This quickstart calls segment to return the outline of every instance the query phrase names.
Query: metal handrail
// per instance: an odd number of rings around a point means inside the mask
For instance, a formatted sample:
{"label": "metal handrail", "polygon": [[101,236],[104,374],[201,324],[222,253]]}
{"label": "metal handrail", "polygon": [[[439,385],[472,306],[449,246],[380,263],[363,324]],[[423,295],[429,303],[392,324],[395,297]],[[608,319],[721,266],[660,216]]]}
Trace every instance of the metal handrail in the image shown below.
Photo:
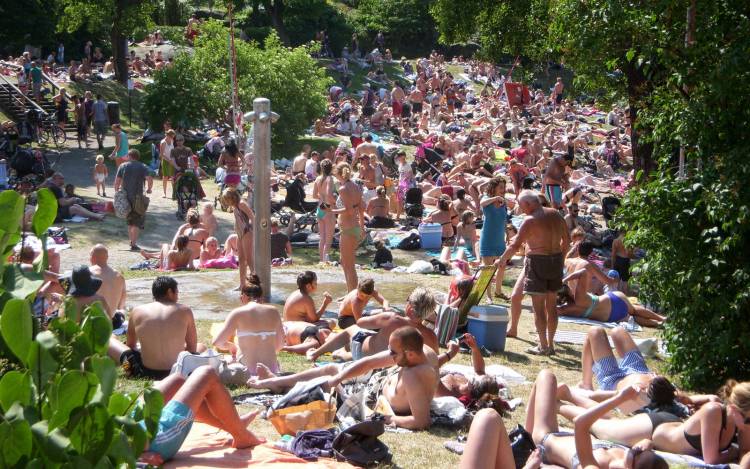
{"label": "metal handrail", "polygon": [[[0,78],[8,85],[18,94],[31,104],[36,110],[40,112],[46,117],[48,113],[37,103],[22,92],[22,91],[0,74]],[[14,98],[18,100],[20,98],[16,97]]]}
{"label": "metal handrail", "polygon": [[[52,89],[53,92],[58,91],[62,88],[55,83],[46,73],[42,72],[42,79],[51,85]],[[71,96],[65,91],[64,96],[66,99],[71,100]]]}

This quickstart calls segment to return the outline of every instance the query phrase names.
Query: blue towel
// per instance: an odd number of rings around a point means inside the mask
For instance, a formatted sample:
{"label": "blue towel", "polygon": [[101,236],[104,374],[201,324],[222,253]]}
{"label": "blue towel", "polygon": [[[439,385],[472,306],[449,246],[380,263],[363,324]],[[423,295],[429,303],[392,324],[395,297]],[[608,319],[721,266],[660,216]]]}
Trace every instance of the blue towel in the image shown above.
{"label": "blue towel", "polygon": [[[459,249],[463,249],[465,253],[465,259],[468,261],[472,261],[477,260],[473,254],[473,250],[465,246],[460,246],[457,248],[453,248],[451,254],[451,260],[456,260],[459,250]],[[440,258],[441,250],[425,250],[426,254],[432,257]]]}

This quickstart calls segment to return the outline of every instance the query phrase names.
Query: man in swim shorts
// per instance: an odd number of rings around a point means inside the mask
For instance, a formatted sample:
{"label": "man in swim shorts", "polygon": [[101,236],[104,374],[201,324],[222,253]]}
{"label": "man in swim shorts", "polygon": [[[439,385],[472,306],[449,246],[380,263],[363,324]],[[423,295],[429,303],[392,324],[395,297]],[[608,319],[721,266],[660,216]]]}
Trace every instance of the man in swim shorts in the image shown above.
{"label": "man in swim shorts", "polygon": [[526,278],[524,284],[524,294],[531,295],[537,333],[539,337],[539,345],[526,351],[533,354],[549,355],[554,354],[554,337],[558,321],[556,307],[557,292],[562,286],[564,253],[568,250],[570,239],[564,220],[557,210],[542,207],[537,193],[526,189],[518,196],[518,203],[523,213],[527,216],[521,225],[517,234],[502,256],[494,263],[498,266],[504,265],[523,244],[527,243],[527,251],[524,267]]}
{"label": "man in swim shorts", "polygon": [[[162,393],[166,402],[159,419],[158,432],[149,443],[146,451],[141,454],[139,461],[158,467],[176,455],[188,434],[195,420],[203,421],[231,434],[233,438],[232,448],[251,448],[265,442],[264,438],[257,437],[247,427],[257,415],[257,410],[241,416],[234,406],[231,396],[220,380],[215,370],[209,366],[202,366],[193,371],[189,377],[185,378],[180,374],[174,374],[152,387]],[[144,429],[146,422],[140,422]]]}
{"label": "man in swim shorts", "polygon": [[550,160],[549,164],[543,178],[543,182],[545,195],[555,209],[561,209],[563,206],[563,190],[567,188],[568,184],[568,176],[565,172],[565,168],[572,164],[573,158],[566,154],[556,156]]}
{"label": "man in swim shorts", "polygon": [[387,311],[389,308],[389,301],[383,298],[380,294],[374,287],[375,284],[373,279],[368,278],[360,281],[356,289],[351,291],[342,299],[339,311],[338,324],[340,328],[345,329],[355,324],[364,315],[364,310],[372,297],[383,306],[382,311]]}

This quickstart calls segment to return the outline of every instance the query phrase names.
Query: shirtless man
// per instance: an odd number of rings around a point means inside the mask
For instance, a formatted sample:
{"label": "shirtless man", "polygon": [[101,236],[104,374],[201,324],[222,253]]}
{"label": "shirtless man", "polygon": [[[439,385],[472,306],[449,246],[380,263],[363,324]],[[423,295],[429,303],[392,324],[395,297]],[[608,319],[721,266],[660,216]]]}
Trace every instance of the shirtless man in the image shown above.
{"label": "shirtless man", "polygon": [[89,269],[94,276],[102,280],[102,284],[97,293],[103,297],[112,311],[123,310],[125,307],[125,302],[127,294],[125,280],[121,273],[111,268],[108,264],[108,250],[103,244],[96,244],[90,251],[90,264]]}
{"label": "shirtless man", "polygon": [[558,321],[556,307],[557,292],[562,286],[564,252],[568,251],[570,240],[569,233],[563,219],[556,210],[541,206],[538,194],[530,190],[525,190],[518,196],[518,203],[523,213],[527,216],[521,225],[517,234],[502,256],[494,263],[498,266],[504,265],[525,242],[527,247],[524,269],[525,274],[524,293],[531,295],[536,329],[539,336],[539,345],[528,350],[531,354],[554,355],[554,337]]}
{"label": "shirtless man", "polygon": [[561,77],[557,77],[556,82],[554,86],[551,98],[555,103],[555,108],[559,107],[562,101],[564,88]]}
{"label": "shirtless man", "polygon": [[[433,295],[423,287],[418,287],[412,292],[407,300],[403,316],[397,313],[385,312],[362,317],[357,322],[340,333],[330,336],[322,346],[307,352],[308,359],[314,361],[322,354],[335,351],[349,346],[351,350],[351,359],[354,360],[386,350],[389,336],[395,329],[407,325],[415,327],[423,335],[425,343],[437,352],[438,348],[438,340],[433,330],[426,327],[421,323],[424,319],[435,312],[436,302]],[[340,356],[347,358],[344,353]]]}
{"label": "shirtless man", "polygon": [[438,374],[439,360],[434,350],[424,344],[424,340],[417,328],[406,325],[393,330],[386,342],[386,350],[348,365],[326,365],[292,375],[278,377],[270,373],[248,381],[247,386],[256,389],[270,389],[277,392],[291,388],[295,383],[325,376],[331,376],[324,384],[331,389],[346,381],[374,370],[391,367],[373,375],[370,379],[378,379],[377,392],[378,407],[388,406],[385,413],[386,423],[400,427],[415,430],[428,428],[431,422],[429,414],[430,404],[439,384]]}
{"label": "shirtless man", "polygon": [[345,329],[355,324],[364,315],[364,310],[372,297],[374,299],[383,306],[382,311],[387,311],[389,308],[389,302],[381,296],[379,292],[374,288],[374,280],[368,278],[360,281],[356,289],[351,291],[342,298],[339,310],[338,323],[340,328]]}
{"label": "shirtless man", "polygon": [[[168,376],[180,352],[185,351],[196,353],[204,347],[197,342],[197,333],[192,310],[188,306],[178,303],[178,292],[177,281],[171,277],[161,276],[153,280],[152,291],[154,302],[134,307],[130,314],[126,344],[123,344],[115,338],[111,338],[108,352],[111,358],[122,364],[128,376],[160,380]],[[136,348],[140,342],[140,349]]]}
{"label": "shirtless man", "polygon": [[399,119],[400,119],[402,112],[403,108],[403,104],[405,97],[405,93],[403,89],[398,81],[396,81],[391,91],[391,102],[393,117]]}
{"label": "shirtless man", "polygon": [[312,295],[317,289],[317,275],[312,271],[306,271],[297,275],[297,281],[298,291],[293,292],[286,300],[283,309],[283,313],[284,321],[301,321],[331,328],[335,325],[325,320],[321,321],[321,317],[332,300],[331,295],[327,292],[324,293],[324,298],[320,307],[316,310]]}
{"label": "shirtless man", "polygon": [[373,139],[370,133],[365,132],[362,136],[363,140],[361,144],[357,146],[354,157],[352,163],[352,167],[355,167],[360,158],[365,155],[373,155],[377,154],[377,145],[373,143]]}
{"label": "shirtless man", "polygon": [[550,160],[546,171],[543,178],[543,183],[545,190],[545,195],[555,209],[562,209],[562,198],[563,190],[567,188],[568,184],[568,176],[565,171],[565,168],[570,166],[573,160],[568,154],[556,156]]}
{"label": "shirtless man", "polygon": [[419,87],[419,82],[418,86],[414,88],[411,92],[408,97],[410,103],[412,107],[412,114],[416,116],[420,115],[423,110],[424,92]]}

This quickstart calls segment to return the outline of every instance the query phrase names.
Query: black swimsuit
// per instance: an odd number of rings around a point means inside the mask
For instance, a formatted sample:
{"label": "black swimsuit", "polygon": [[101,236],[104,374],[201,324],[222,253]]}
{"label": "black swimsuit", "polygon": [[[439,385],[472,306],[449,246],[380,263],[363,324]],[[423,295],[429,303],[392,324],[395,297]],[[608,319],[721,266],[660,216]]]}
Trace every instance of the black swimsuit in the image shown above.
{"label": "black swimsuit", "polygon": [[[694,435],[688,434],[685,430],[684,435],[686,440],[698,453],[702,455],[702,441],[701,434]],[[722,406],[722,423],[721,430],[719,434],[719,440],[721,437],[721,433],[726,429],[727,419],[727,411],[725,406]],[[726,451],[732,444],[736,440],[737,436],[737,427],[735,430],[733,437],[730,441],[727,446],[719,451],[720,453]]]}

